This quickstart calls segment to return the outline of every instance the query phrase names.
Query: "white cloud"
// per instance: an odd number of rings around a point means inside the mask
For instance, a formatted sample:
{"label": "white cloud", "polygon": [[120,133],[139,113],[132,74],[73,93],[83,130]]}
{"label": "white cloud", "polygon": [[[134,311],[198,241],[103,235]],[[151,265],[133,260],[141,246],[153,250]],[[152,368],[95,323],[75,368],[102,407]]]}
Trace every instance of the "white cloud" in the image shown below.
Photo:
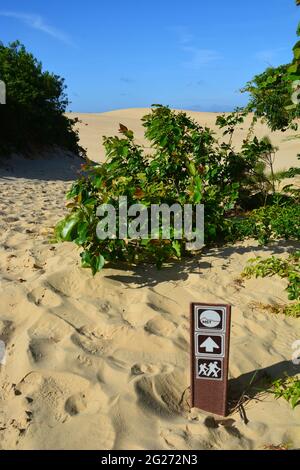
{"label": "white cloud", "polygon": [[198,70],[211,63],[221,58],[220,54],[216,50],[199,47],[195,46],[195,39],[186,26],[176,26],[168,29],[176,33],[178,45],[180,50],[184,52],[188,58],[182,64],[184,67],[196,70]]}
{"label": "white cloud", "polygon": [[185,26],[175,26],[168,29],[171,30],[169,31],[175,32],[178,38],[179,43],[182,45],[189,44],[193,40],[193,36]]}
{"label": "white cloud", "polygon": [[210,49],[204,49],[191,46],[186,46],[181,49],[186,52],[190,55],[190,59],[187,61],[185,61],[183,65],[189,68],[196,70],[200,69],[200,68],[221,58],[221,57],[217,51]]}
{"label": "white cloud", "polygon": [[35,14],[30,14],[18,12],[6,11],[0,11],[0,16],[17,19],[25,24],[31,28],[38,30],[53,37],[54,38],[67,44],[71,45],[72,43],[71,39],[67,35],[61,31],[47,24],[43,18],[39,15]]}
{"label": "white cloud", "polygon": [[259,51],[255,54],[255,57],[256,59],[270,64],[271,63],[277,60],[279,55],[287,49],[282,47],[281,48],[273,49],[266,49]]}

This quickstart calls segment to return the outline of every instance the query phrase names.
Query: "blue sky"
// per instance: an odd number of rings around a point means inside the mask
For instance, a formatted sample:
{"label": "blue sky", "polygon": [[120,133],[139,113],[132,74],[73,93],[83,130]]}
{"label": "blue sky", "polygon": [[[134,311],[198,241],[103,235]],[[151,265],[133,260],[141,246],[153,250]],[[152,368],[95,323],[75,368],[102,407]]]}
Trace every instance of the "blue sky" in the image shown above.
{"label": "blue sky", "polygon": [[113,0],[109,1],[99,0],[74,1],[2,0],[0,6],[0,38],[5,44],[18,39],[41,60],[45,68],[64,77],[67,83],[72,112],[99,112],[128,107],[146,107],[154,103],[167,104],[175,108],[209,111],[226,111],[244,103],[247,98],[238,91],[253,75],[262,71],[269,65],[277,65],[291,61],[291,49],[296,40],[296,30],[300,14],[293,0],[254,0],[247,2],[240,0],[150,0]]}

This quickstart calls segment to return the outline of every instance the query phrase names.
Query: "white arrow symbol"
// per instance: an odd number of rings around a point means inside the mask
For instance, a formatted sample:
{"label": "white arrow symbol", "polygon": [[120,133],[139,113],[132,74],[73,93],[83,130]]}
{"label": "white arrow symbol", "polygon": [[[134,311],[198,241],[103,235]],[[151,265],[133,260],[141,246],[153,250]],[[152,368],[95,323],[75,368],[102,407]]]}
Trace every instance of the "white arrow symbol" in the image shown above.
{"label": "white arrow symbol", "polygon": [[215,348],[219,349],[219,345],[210,337],[208,337],[200,346],[200,348],[205,348],[205,351],[208,352],[213,352]]}

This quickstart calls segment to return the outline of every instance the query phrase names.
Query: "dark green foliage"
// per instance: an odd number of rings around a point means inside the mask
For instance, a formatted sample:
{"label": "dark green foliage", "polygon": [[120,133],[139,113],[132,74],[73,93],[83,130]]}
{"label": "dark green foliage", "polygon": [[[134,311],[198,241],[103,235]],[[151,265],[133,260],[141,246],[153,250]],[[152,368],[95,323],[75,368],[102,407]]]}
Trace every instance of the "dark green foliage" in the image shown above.
{"label": "dark green foliage", "polygon": [[58,76],[43,70],[41,63],[36,60],[33,55],[26,51],[25,47],[17,41],[6,47],[0,42],[0,80],[5,81],[7,94],[6,105],[0,105],[0,130],[1,134],[0,143],[0,153],[8,153],[15,150],[25,152],[50,146],[59,146],[78,154],[84,154],[83,150],[78,145],[79,137],[73,129],[76,120],[68,119],[64,114],[68,105],[68,100],[66,95],[64,80]]}
{"label": "dark green foliage", "polygon": [[273,146],[270,139],[267,136],[260,139],[253,135],[255,122],[253,121],[248,130],[248,134],[242,145],[238,158],[236,158],[236,152],[231,148],[233,135],[237,127],[244,123],[244,118],[247,113],[247,110],[238,109],[230,114],[217,117],[216,123],[223,131],[224,136],[230,135],[228,144],[221,144],[223,149],[227,148],[231,153],[231,163],[237,165],[236,169],[239,173],[240,177],[239,181],[240,185],[238,203],[241,208],[247,210],[256,208],[269,203],[271,194],[274,199],[282,179],[290,177],[294,173],[294,169],[290,169],[290,172],[283,173],[274,173],[274,166],[275,156],[278,148]]}
{"label": "dark green foliage", "polygon": [[[260,118],[264,119],[272,130],[279,130],[284,131],[288,128],[297,129],[297,119],[300,115],[300,42],[299,40],[293,48],[293,58],[292,63],[274,68],[275,67],[269,67],[262,73],[256,76],[249,82],[246,85],[242,91],[250,93],[250,100],[248,106],[244,109],[248,112],[254,112],[255,119]],[[300,22],[297,29],[297,35],[300,36]],[[300,6],[299,0],[296,0],[296,5]]]}
{"label": "dark green foliage", "polygon": [[244,120],[244,118],[247,113],[248,112],[243,109],[237,108],[234,112],[227,115],[223,115],[217,116],[216,123],[216,124],[220,129],[224,129],[223,134],[224,136],[229,135],[230,137],[229,144],[231,144],[233,135],[236,129],[237,125],[242,124],[243,124]]}
{"label": "dark green foliage", "polygon": [[287,170],[281,173],[281,177],[284,178],[293,178],[299,175],[300,175],[300,167],[292,167]]}
{"label": "dark green foliage", "polygon": [[251,81],[246,84],[242,91],[250,94],[250,101],[246,108],[247,112],[253,112],[257,118],[263,118],[271,129],[272,131],[279,130],[284,131],[294,123],[294,127],[296,130],[295,119],[300,117],[300,105],[296,106],[292,104],[292,98],[293,90],[292,83],[288,75],[289,65],[283,65],[276,68],[270,67],[260,74],[255,76]]}
{"label": "dark green foliage", "polygon": [[[289,79],[292,81],[300,80],[300,41],[298,41],[293,48],[293,61],[288,70]],[[297,35],[300,36],[300,22],[298,25],[297,31]],[[296,1],[297,6],[300,6],[300,1]]]}
{"label": "dark green foliage", "polygon": [[[284,170],[278,173],[281,179],[290,178],[294,178],[299,175],[300,175],[300,166],[298,167],[292,167],[287,170]],[[300,155],[299,153],[297,157],[299,161],[300,164]],[[299,200],[298,202],[300,203],[300,194],[299,193]],[[300,191],[300,189],[298,189],[298,194]],[[289,189],[288,186],[287,189]]]}
{"label": "dark green foliage", "polygon": [[230,219],[225,221],[224,226],[224,238],[228,241],[242,240],[246,238],[255,238],[263,245],[273,240],[288,239],[300,240],[300,205],[292,202],[285,205],[276,204],[259,208],[243,216]]}

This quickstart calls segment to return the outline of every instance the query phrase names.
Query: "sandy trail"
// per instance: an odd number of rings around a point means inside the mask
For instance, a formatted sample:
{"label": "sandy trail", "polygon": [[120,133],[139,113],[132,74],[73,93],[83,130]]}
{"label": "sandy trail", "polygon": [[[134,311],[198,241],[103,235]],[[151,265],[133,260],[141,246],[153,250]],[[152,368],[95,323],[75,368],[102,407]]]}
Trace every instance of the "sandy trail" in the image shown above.
{"label": "sandy trail", "polygon": [[282,399],[276,401],[271,395],[265,395],[261,401],[253,400],[245,407],[249,423],[245,425],[238,412],[233,413],[227,426],[215,423],[206,413],[188,407],[189,369],[189,303],[193,301],[232,303],[233,309],[230,367],[231,389],[237,393],[242,392],[256,370],[262,370],[275,378],[287,371],[292,375],[299,373],[299,367],[292,364],[292,343],[300,338],[299,320],[269,314],[254,306],[253,302],[271,303],[286,302],[285,281],[279,278],[246,280],[243,284],[237,281],[248,259],[254,255],[285,254],[296,245],[284,242],[264,249],[252,241],[213,250],[200,257],[158,271],[152,266],[129,269],[125,266],[110,267],[93,277],[89,271],[80,268],[78,248],[71,243],[49,244],[53,226],[66,213],[64,197],[79,164],[69,159],[57,159],[11,163],[0,169],[0,339],[6,343],[6,363],[0,366],[0,449],[259,449],[266,445],[287,443],[294,448],[300,448],[300,406],[294,410]]}

